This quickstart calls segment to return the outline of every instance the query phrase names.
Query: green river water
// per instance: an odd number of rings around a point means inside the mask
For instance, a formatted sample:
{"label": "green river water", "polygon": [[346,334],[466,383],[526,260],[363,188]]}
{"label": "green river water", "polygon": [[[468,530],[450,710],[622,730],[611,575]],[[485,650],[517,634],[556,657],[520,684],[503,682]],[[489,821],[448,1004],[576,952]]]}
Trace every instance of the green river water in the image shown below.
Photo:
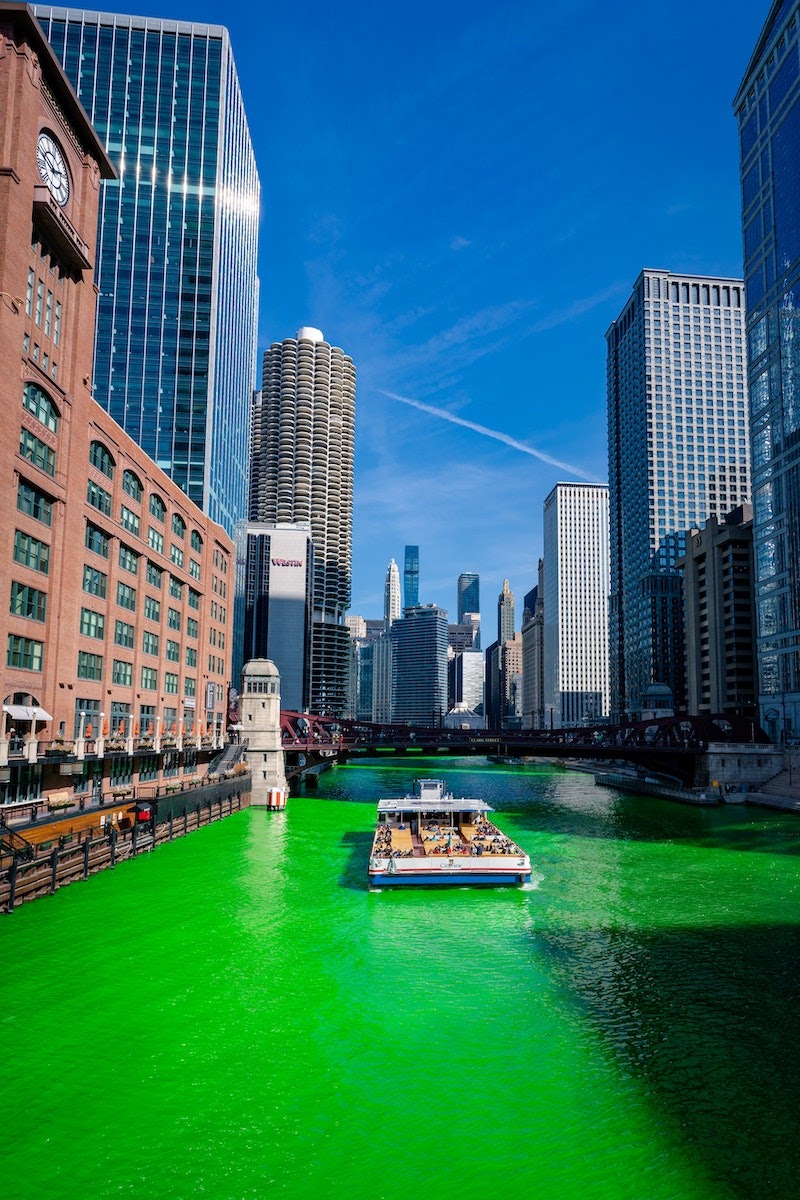
{"label": "green river water", "polygon": [[[697,809],[597,788],[590,777],[550,767],[507,769],[466,761],[397,761],[341,766],[321,777],[319,794],[290,799],[287,812],[246,811],[2,917],[2,1195],[8,1200],[95,1200],[102,1197],[329,1200],[491,1200],[509,1195],[540,1200],[721,1200],[800,1196],[798,1017],[800,1013],[800,819],[747,807]],[[402,794],[422,774],[442,775],[456,795],[480,796],[496,807],[498,824],[531,854],[535,882],[523,889],[368,892],[366,870],[377,797]]]}

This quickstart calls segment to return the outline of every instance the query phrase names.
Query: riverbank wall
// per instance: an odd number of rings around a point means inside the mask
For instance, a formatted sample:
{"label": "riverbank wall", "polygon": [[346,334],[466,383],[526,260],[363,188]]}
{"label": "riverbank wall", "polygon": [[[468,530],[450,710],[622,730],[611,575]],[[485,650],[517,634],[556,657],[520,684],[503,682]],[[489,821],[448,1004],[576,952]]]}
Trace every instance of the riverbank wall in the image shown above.
{"label": "riverbank wall", "polygon": [[61,888],[119,864],[249,807],[251,802],[250,776],[240,776],[204,787],[179,793],[169,792],[138,798],[128,810],[131,814],[130,823],[110,819],[112,814],[100,807],[31,826],[0,827],[0,913],[12,913],[20,904],[53,894]]}

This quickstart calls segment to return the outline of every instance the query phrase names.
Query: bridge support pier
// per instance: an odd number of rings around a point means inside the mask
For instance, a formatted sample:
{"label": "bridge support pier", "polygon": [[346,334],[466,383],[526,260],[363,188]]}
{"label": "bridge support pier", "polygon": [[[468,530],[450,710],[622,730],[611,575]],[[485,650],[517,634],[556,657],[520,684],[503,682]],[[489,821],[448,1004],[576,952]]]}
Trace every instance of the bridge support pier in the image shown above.
{"label": "bridge support pier", "polygon": [[699,781],[703,785],[716,784],[723,794],[741,793],[748,787],[756,788],[779,774],[783,766],[783,754],[779,746],[744,743],[710,743],[703,764],[705,777]]}

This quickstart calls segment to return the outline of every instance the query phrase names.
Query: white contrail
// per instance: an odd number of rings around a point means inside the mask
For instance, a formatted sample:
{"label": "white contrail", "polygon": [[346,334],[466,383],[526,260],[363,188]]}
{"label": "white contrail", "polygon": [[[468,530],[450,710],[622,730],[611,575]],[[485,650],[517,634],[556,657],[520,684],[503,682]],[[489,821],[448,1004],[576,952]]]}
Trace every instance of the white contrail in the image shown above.
{"label": "white contrail", "polygon": [[597,478],[581,468],[562,461],[508,435],[454,415],[450,412],[388,391],[383,390],[381,394],[424,412],[441,418],[451,423],[462,426],[482,435],[501,442],[513,448],[530,455],[550,465],[566,471],[590,482],[600,482]]}

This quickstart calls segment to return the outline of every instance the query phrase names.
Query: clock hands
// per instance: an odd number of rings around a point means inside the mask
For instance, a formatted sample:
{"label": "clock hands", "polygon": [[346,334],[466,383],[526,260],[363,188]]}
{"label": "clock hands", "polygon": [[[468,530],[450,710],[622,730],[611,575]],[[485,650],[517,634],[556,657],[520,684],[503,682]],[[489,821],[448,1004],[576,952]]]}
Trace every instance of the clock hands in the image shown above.
{"label": "clock hands", "polygon": [[62,206],[66,203],[69,196],[69,176],[61,150],[52,138],[43,132],[39,139],[37,149],[37,160],[41,177],[52,193],[57,202]]}

